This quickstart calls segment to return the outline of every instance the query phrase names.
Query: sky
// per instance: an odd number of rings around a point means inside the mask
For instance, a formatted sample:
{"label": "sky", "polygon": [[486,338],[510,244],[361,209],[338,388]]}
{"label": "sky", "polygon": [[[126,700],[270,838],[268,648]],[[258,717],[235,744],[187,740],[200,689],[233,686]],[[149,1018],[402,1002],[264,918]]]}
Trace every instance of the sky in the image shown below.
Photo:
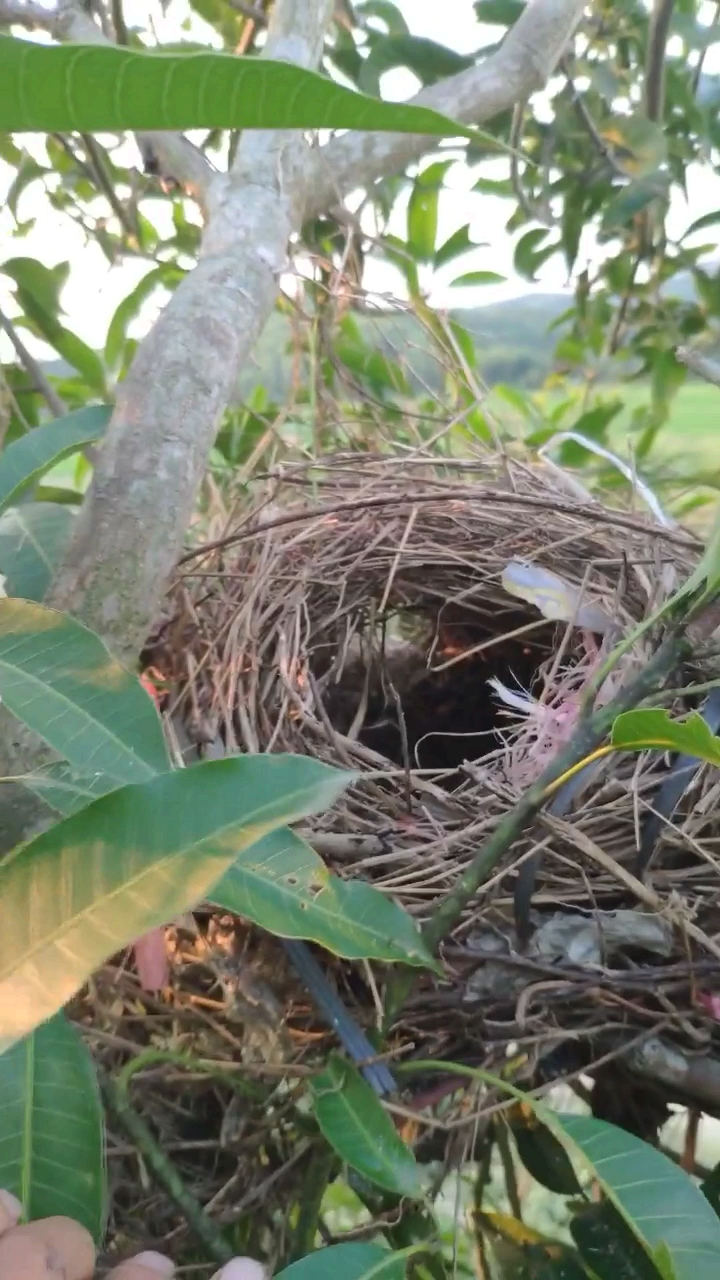
{"label": "sky", "polygon": [[[421,281],[435,306],[479,305],[531,292],[557,292],[568,287],[564,265],[559,257],[544,265],[534,286],[514,275],[512,263],[513,243],[503,227],[513,207],[509,201],[470,191],[476,175],[460,162],[453,167],[446,178],[448,189],[440,196],[439,243],[467,221],[471,238],[480,246],[458,264]],[[48,206],[38,184],[21,199],[20,217],[37,216],[35,228],[21,240],[10,239],[13,222],[7,210],[0,211],[0,254],[3,258],[19,255],[35,256],[50,266],[69,259],[72,269],[62,297],[67,326],[92,345],[98,347],[116,307],[149,266],[133,262],[111,269],[97,245],[87,245],[80,230]],[[469,52],[497,37],[497,28],[482,27],[476,21],[471,0],[399,0],[413,34],[430,37],[461,52]],[[698,166],[688,174],[689,200],[677,196],[670,209],[669,234],[678,233],[699,215],[720,207],[720,178]],[[183,5],[174,0],[165,16],[158,2],[150,5],[159,41],[205,39],[208,29],[196,19],[191,31],[181,31],[178,15]],[[385,295],[404,296],[400,276],[385,264],[369,262],[365,279],[369,289]],[[490,270],[505,276],[505,283],[468,289],[450,288],[450,281],[460,272]],[[418,84],[410,73],[400,70],[387,75],[382,83],[385,95],[399,100],[411,96]],[[126,0],[125,11],[129,22],[144,26],[149,0]],[[0,307],[13,314],[12,296],[0,274]],[[720,46],[716,45],[710,50],[705,69],[720,72]],[[10,170],[0,162],[0,202],[12,177]],[[141,329],[151,323],[161,303],[157,300],[141,315]],[[392,229],[402,236],[405,225],[404,207],[397,208]],[[591,237],[581,247],[586,260],[591,263],[598,253]],[[506,161],[498,160],[498,176],[506,175]],[[0,338],[0,354],[8,355],[4,334]],[[42,345],[27,339],[37,354],[43,353]]]}

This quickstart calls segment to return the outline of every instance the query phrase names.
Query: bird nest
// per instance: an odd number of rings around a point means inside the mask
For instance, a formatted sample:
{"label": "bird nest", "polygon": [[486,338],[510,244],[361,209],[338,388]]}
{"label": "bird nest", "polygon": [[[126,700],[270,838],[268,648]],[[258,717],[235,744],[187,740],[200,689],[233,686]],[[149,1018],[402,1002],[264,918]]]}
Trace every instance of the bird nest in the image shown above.
{"label": "bird nest", "polygon": [[[357,772],[357,778],[333,808],[306,825],[302,832],[338,876],[364,879],[401,904],[422,925],[573,728],[580,697],[599,661],[598,611],[622,629],[648,616],[698,559],[695,540],[629,510],[608,510],[552,471],[508,460],[452,467],[410,458],[353,455],[295,468],[255,483],[251,504],[215,538],[187,552],[144,660],[164,676],[172,721],[199,752],[299,752]],[[687,1073],[670,1082],[661,1056],[670,1045],[687,1065],[712,1057],[715,1021],[711,994],[720,970],[717,780],[708,769],[662,834],[648,878],[636,876],[637,842],[665,763],[649,754],[607,757],[563,817],[544,810],[472,895],[440,949],[444,976],[421,972],[385,1044],[394,1060],[415,1056],[497,1068],[511,1052],[525,1061],[527,1086],[596,1071],[595,1112],[644,1132],[647,1121],[627,1119],[635,1085],[602,1087],[604,1063],[623,1061],[655,1081],[638,1090],[645,1116],[656,1088],[662,1100],[693,1097]],[[243,1059],[259,1076],[302,1074],[320,1061],[335,1036],[317,1015],[278,942],[250,924],[205,913],[175,931],[177,997],[196,1026],[199,1008],[216,1056]],[[388,970],[352,964],[316,953],[355,1018],[373,1033]],[[572,588],[577,607],[573,625],[547,619],[552,609],[509,592],[510,565],[539,566]],[[519,867],[536,852],[541,855],[528,940],[516,936],[514,898]],[[673,675],[665,705],[679,712],[698,704],[691,686],[708,677],[710,659]],[[623,681],[645,663],[657,638],[649,633],[612,677]],[[232,1017],[219,1028],[218,989],[229,994],[227,955],[235,958]],[[419,1113],[431,1097],[422,1078],[406,1097]],[[423,1132],[429,1152],[437,1140],[438,1124]],[[259,988],[271,1013],[258,1019]],[[257,993],[242,995],[241,971]],[[612,1113],[622,1093],[624,1116]]]}

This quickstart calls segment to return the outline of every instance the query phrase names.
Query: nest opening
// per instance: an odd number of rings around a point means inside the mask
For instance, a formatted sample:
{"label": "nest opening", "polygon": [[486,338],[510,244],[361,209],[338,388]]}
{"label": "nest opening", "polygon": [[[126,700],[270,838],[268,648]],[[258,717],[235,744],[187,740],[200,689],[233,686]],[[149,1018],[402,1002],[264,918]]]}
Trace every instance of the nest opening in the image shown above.
{"label": "nest opening", "polygon": [[[411,614],[399,612],[384,618],[380,626],[359,626],[355,634],[361,657],[347,666],[336,680],[324,670],[317,654],[309,661],[319,688],[327,687],[323,696],[330,725],[342,735],[356,736],[358,742],[402,769],[438,773],[437,784],[452,791],[466,762],[485,759],[503,748],[508,721],[501,702],[493,692],[491,681],[499,681],[509,689],[532,694],[542,682],[542,666],[552,654],[555,627],[534,628],[538,620],[519,610],[506,610],[491,620],[460,608],[453,609],[453,622],[446,622],[436,604],[420,602]],[[535,634],[528,638],[513,636],[512,632],[527,630],[528,623]]]}

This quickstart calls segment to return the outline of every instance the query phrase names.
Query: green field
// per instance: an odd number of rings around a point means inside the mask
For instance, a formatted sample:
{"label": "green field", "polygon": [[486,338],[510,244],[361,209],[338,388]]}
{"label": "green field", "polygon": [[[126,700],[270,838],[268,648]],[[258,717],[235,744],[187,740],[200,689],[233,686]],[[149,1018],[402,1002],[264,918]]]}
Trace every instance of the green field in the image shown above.
{"label": "green field", "polygon": [[[691,382],[680,388],[673,401],[669,420],[659,431],[645,465],[654,471],[660,470],[664,475],[691,481],[720,482],[720,390],[705,383]],[[621,456],[628,458],[631,453],[629,435],[633,410],[650,402],[649,385],[641,382],[630,382],[625,384],[598,386],[593,403],[619,398],[626,406],[611,424],[608,443]],[[520,415],[491,391],[487,404],[495,416],[523,435],[530,429]],[[560,392],[536,392],[533,398],[540,409],[556,404]]]}

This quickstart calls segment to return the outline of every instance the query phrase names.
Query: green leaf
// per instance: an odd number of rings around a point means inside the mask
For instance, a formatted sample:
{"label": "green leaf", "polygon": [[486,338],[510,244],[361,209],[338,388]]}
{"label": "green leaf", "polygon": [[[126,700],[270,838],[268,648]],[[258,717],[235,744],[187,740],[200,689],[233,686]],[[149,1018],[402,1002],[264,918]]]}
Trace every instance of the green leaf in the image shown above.
{"label": "green leaf", "polygon": [[[82,374],[90,388],[104,398],[107,393],[104,368],[97,354],[75,334],[63,327],[58,318],[60,309],[59,291],[65,281],[68,263],[50,269],[34,259],[16,258],[4,263],[0,270],[15,280],[17,287],[16,297],[26,316],[40,334],[62,357]],[[9,39],[14,44],[14,39],[0,36],[0,66],[2,57],[2,42]],[[0,84],[0,99],[4,87]]]}
{"label": "green leaf", "polygon": [[525,6],[522,0],[476,0],[474,7],[478,21],[482,23],[504,25],[513,25],[521,14]]}
{"label": "green leaf", "polygon": [[648,708],[625,712],[618,716],[613,725],[611,741],[614,747],[624,750],[641,750],[654,748],[659,750],[683,753],[720,767],[720,739],[714,735],[701,715],[695,711],[681,719],[672,719],[666,710]]}
{"label": "green leaf", "polygon": [[465,224],[456,230],[436,251],[433,260],[433,266],[437,269],[474,248],[479,247],[476,243],[470,240],[469,233],[469,224]]}
{"label": "green leaf", "polygon": [[546,227],[531,229],[522,236],[515,247],[514,256],[514,265],[517,272],[525,278],[532,282],[538,268],[545,259],[547,246],[540,247],[549,233]]}
{"label": "green leaf", "polygon": [[451,282],[452,286],[471,286],[502,283],[506,280],[506,277],[498,273],[491,271],[474,271],[462,275]]}
{"label": "green leaf", "polygon": [[428,262],[434,257],[437,231],[438,199],[444,176],[451,162],[444,162],[431,165],[416,178],[409,200],[407,215],[407,247],[414,258],[421,262]]}
{"label": "green leaf", "polygon": [[43,599],[68,539],[74,517],[70,508],[53,503],[29,503],[20,507],[8,509],[0,517],[0,572],[5,578],[6,595],[40,603]]}
{"label": "green leaf", "polygon": [[610,1199],[652,1255],[661,1245],[665,1245],[678,1280],[715,1280],[720,1266],[720,1224],[708,1202],[687,1174],[659,1151],[627,1132],[592,1117],[564,1115],[553,1118],[544,1110],[543,1118],[554,1127],[559,1136],[565,1135],[583,1156]]}
{"label": "green leaf", "polygon": [[149,271],[132,291],[119,304],[109,324],[105,345],[105,359],[111,367],[117,365],[122,357],[128,324],[136,317],[143,304],[159,286],[172,290],[182,279],[186,273],[174,263],[163,264]]}
{"label": "green leaf", "polygon": [[414,72],[424,86],[433,84],[446,77],[467,69],[475,64],[474,55],[463,55],[430,39],[406,34],[392,34],[377,38],[363,64],[359,79],[359,87],[364,93],[380,95],[380,79],[383,74],[398,67],[405,67]]}
{"label": "green leaf", "polygon": [[107,132],[131,130],[180,130],[204,128],[279,128],[308,129],[323,128],[405,132],[456,137],[477,137],[478,133],[430,109],[383,102],[349,90],[320,75],[288,63],[215,52],[181,55],[97,45],[46,46],[14,37],[0,36],[0,128],[9,132]]}
{"label": "green leaf", "polygon": [[105,773],[121,782],[140,781],[169,768],[163,729],[154,704],[135,676],[113,658],[101,639],[66,615],[25,600],[0,599],[0,696],[8,709],[82,773]]}
{"label": "green leaf", "polygon": [[51,269],[36,259],[25,257],[16,257],[7,260],[0,266],[0,271],[15,281],[16,285],[34,299],[43,311],[54,317],[61,310],[60,299],[60,290],[65,281],[67,264],[63,263]]}
{"label": "green leaf", "polygon": [[570,1231],[583,1260],[598,1280],[659,1280],[659,1274],[652,1260],[622,1216],[611,1202],[605,1201],[599,1204],[585,1204],[570,1221]]}
{"label": "green leaf", "polygon": [[654,201],[667,194],[667,181],[664,174],[652,174],[630,182],[617,193],[605,206],[602,219],[602,231],[608,233],[627,225],[639,213]]}
{"label": "green leaf", "polygon": [[363,1243],[345,1243],[318,1250],[295,1262],[278,1274],[275,1280],[338,1280],[338,1276],[345,1280],[404,1280],[406,1273],[406,1257],[403,1250],[399,1265],[394,1272],[386,1268],[397,1256],[379,1245]]}
{"label": "green leaf", "polygon": [[693,221],[683,234],[682,239],[691,234],[710,226],[714,226],[720,223],[720,210],[716,210],[701,216]]}
{"label": "green leaf", "polygon": [[700,1185],[703,1193],[719,1219],[720,1217],[720,1163],[718,1163],[708,1176]]}
{"label": "green leaf", "polygon": [[331,874],[311,847],[290,829],[273,832],[243,854],[232,866],[213,890],[212,901],[221,908],[250,919],[277,936],[312,940],[335,954],[350,958],[371,958],[388,961],[400,961],[410,965],[437,967],[412,918],[398,905],[371,885],[359,880],[345,881]]}
{"label": "green leaf", "polygon": [[97,1244],[104,1234],[106,1202],[103,1113],[93,1061],[76,1028],[60,1014],[49,1020],[0,1057],[0,1185],[21,1199],[27,1219],[66,1214],[88,1228]]}
{"label": "green leaf", "polygon": [[563,1146],[555,1135],[528,1108],[513,1108],[509,1122],[519,1157],[527,1170],[541,1185],[558,1195],[569,1196],[580,1194],[581,1188],[571,1162]]}
{"label": "green leaf", "polygon": [[60,1009],[103,962],[142,934],[198,904],[238,856],[270,830],[329,806],[340,794],[352,776],[305,757],[257,755],[206,762],[113,791],[16,850],[0,864],[0,901],[3,907],[3,927],[0,933],[0,1053]]}
{"label": "green leaf", "polygon": [[315,1115],[322,1133],[338,1155],[370,1181],[386,1190],[415,1199],[421,1197],[423,1190],[422,1174],[411,1151],[402,1141],[374,1091],[353,1066],[336,1054],[331,1054],[325,1070],[311,1081]]}
{"label": "green leaf", "polygon": [[35,794],[49,806],[65,817],[77,812],[95,800],[120,787],[118,781],[100,773],[89,775],[83,775],[72,769],[65,761],[53,762],[39,773],[30,775],[22,775],[23,785]]}
{"label": "green leaf", "polygon": [[13,504],[23,492],[53,466],[81,448],[96,441],[103,435],[111,416],[112,408],[106,404],[82,408],[34,429],[9,445],[0,455],[0,511]]}

